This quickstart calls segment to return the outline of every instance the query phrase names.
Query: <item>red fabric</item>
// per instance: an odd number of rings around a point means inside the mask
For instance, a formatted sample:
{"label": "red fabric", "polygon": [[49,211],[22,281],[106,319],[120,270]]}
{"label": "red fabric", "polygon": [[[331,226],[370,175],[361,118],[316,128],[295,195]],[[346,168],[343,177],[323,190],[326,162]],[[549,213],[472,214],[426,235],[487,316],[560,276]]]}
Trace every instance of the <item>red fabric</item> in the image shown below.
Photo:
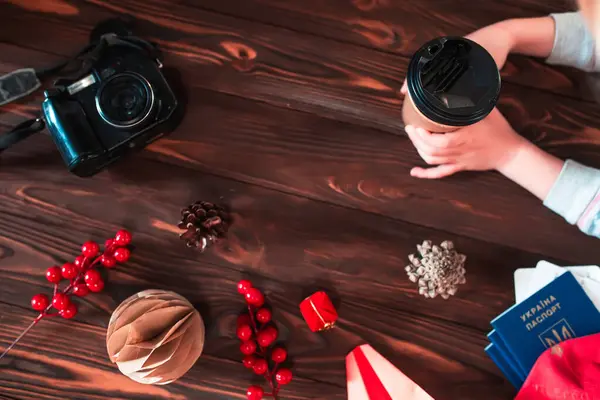
{"label": "red fabric", "polygon": [[515,400],[593,400],[600,399],[600,334],[588,336],[565,341],[544,352],[538,359]]}

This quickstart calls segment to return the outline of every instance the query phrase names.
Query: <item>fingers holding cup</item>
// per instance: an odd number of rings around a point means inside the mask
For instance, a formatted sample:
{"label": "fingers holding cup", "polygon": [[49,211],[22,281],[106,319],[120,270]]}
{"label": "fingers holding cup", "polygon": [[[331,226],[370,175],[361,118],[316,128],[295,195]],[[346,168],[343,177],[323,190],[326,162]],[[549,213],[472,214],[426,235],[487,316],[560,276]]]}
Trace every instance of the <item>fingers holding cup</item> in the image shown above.
{"label": "fingers holding cup", "polygon": [[[409,138],[418,151],[430,157],[451,157],[459,154],[460,149],[453,146],[450,146],[454,143],[448,139],[433,137],[433,135],[437,136],[441,136],[443,135],[432,134],[421,128],[417,128],[410,125],[405,127],[406,134],[408,134]],[[444,146],[439,146],[441,144]]]}
{"label": "fingers holding cup", "polygon": [[405,79],[400,90],[400,93],[404,95],[406,95],[408,92],[407,80]]}
{"label": "fingers holding cup", "polygon": [[452,153],[459,147],[463,144],[461,140],[460,135],[453,133],[448,133],[442,134],[432,133],[422,128],[416,128],[415,131],[418,136],[422,142],[433,148],[437,149],[441,153]]}
{"label": "fingers holding cup", "polygon": [[463,168],[458,164],[445,164],[430,168],[425,168],[417,167],[413,168],[410,172],[411,176],[422,179],[440,179],[454,174],[463,170]]}

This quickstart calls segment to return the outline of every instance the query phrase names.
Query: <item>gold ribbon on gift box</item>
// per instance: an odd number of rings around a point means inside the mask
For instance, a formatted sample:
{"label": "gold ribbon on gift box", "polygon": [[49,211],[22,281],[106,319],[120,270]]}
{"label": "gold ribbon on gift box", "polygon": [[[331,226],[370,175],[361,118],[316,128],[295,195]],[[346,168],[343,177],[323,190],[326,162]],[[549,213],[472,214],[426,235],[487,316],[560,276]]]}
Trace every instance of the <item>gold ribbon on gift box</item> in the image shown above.
{"label": "gold ribbon on gift box", "polygon": [[323,317],[316,307],[314,303],[310,297],[306,299],[309,301],[309,302],[312,308],[323,324],[323,328],[319,329],[319,331],[324,331],[329,330],[335,327],[335,322],[327,322]]}

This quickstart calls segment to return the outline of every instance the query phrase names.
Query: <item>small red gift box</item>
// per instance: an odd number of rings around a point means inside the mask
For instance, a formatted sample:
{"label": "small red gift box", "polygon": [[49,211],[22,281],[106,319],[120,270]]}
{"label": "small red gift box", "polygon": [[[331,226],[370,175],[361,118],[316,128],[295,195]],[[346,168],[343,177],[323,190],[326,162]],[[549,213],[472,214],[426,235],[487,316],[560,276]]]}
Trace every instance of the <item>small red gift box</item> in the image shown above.
{"label": "small red gift box", "polygon": [[333,328],[338,318],[337,312],[327,294],[322,290],[311,295],[301,302],[300,309],[303,316],[311,331],[316,332],[326,330]]}

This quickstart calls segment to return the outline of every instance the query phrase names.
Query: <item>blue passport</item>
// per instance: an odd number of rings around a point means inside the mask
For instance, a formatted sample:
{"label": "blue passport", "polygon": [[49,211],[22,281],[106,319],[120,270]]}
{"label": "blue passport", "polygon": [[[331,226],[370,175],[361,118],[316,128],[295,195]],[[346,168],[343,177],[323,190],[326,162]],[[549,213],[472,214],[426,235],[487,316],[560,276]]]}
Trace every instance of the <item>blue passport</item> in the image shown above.
{"label": "blue passport", "polygon": [[507,379],[516,389],[520,389],[524,381],[517,374],[513,369],[502,353],[502,352],[494,343],[490,343],[485,349],[485,351]]}
{"label": "blue passport", "polygon": [[527,375],[514,358],[498,332],[496,330],[492,330],[487,336],[490,341],[494,346],[494,350],[507,366],[519,379],[522,384],[526,380]]}
{"label": "blue passport", "polygon": [[547,349],[565,340],[588,335],[600,332],[600,314],[571,272],[566,272],[525,300],[513,306],[492,321],[491,323],[502,339],[510,354],[522,369],[528,374],[539,356]]}

